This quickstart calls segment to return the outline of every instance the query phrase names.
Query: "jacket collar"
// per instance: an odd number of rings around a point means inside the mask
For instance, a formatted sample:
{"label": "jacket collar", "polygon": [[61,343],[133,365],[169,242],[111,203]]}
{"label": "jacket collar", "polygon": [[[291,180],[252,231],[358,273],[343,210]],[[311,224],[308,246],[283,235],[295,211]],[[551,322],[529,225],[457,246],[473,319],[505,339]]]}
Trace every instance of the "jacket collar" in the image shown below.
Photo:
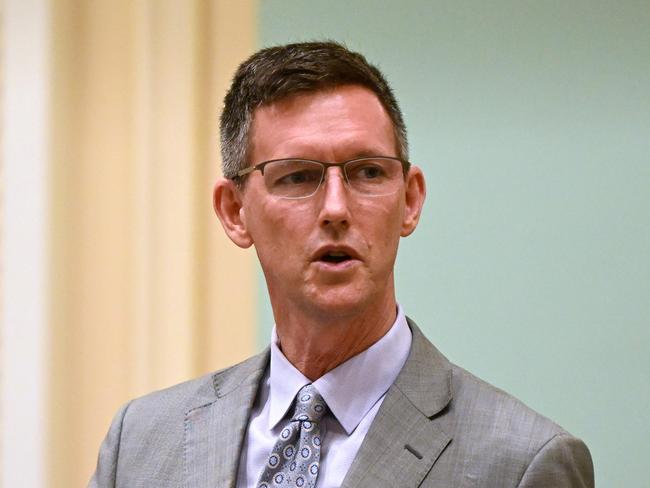
{"label": "jacket collar", "polygon": [[186,484],[186,488],[201,488],[206,486],[235,487],[241,449],[251,411],[260,382],[268,363],[269,349],[240,364],[216,373],[211,377],[210,394],[206,396],[185,414],[185,434],[184,443]]}
{"label": "jacket collar", "polygon": [[[431,468],[451,439],[436,423],[436,416],[442,412],[452,399],[451,377],[452,372],[450,363],[424,336],[414,322],[407,319],[413,335],[411,350],[405,365],[386,395],[381,407],[343,483],[342,488],[384,486],[387,480],[394,480],[393,486],[408,488],[417,486]],[[254,400],[261,380],[269,361],[269,349],[240,364],[214,374],[194,407],[185,413],[185,469],[187,477],[186,488],[198,488],[206,486],[235,487],[240,454]]]}
{"label": "jacket collar", "polygon": [[394,387],[399,389],[424,416],[431,418],[446,407],[452,399],[452,370],[451,365],[447,358],[435,348],[431,342],[425,337],[417,326],[411,319],[407,319],[413,335],[412,347],[409,357],[395,382]]}
{"label": "jacket collar", "polygon": [[414,322],[408,320],[413,336],[412,348],[404,367],[386,396],[343,483],[341,488],[358,488],[380,486],[399,486],[403,488],[414,488],[420,484],[451,440],[450,436],[440,428],[437,416],[443,413],[452,398],[451,380],[452,376],[451,364],[422,334]]}

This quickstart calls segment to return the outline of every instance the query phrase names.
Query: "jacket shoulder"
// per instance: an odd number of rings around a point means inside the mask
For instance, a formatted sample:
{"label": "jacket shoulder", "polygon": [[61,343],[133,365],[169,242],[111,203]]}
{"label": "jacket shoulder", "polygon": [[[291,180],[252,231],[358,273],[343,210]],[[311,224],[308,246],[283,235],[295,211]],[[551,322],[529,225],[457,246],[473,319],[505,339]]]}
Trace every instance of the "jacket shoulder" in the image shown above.
{"label": "jacket shoulder", "polygon": [[116,414],[100,450],[96,472],[89,486],[93,488],[107,486],[143,486],[141,481],[154,482],[156,486],[181,486],[183,469],[185,425],[187,416],[194,410],[214,403],[228,390],[237,388],[242,382],[254,375],[260,375],[266,367],[268,354],[263,353],[238,364],[165,389],[153,392],[128,402]]}
{"label": "jacket shoulder", "polygon": [[260,369],[265,369],[267,356],[264,352],[258,355],[249,358],[239,363],[172,386],[167,388],[152,392],[131,401],[125,414],[125,419],[143,418],[155,419],[162,415],[172,414],[184,416],[192,410],[214,402],[225,390],[236,388],[243,380],[253,374],[258,374]]}
{"label": "jacket shoulder", "polygon": [[[556,423],[532,409],[516,398],[502,390],[480,379],[462,368],[452,364],[452,379],[453,399],[445,416],[445,428],[453,433],[451,451],[465,463],[465,469],[486,482],[485,486],[505,486],[515,480],[523,486],[529,486],[525,480],[544,479],[548,481],[547,486],[567,486],[584,487],[593,486],[593,467],[588,449],[582,441],[572,435]],[[535,483],[530,486],[545,486]]]}
{"label": "jacket shoulder", "polygon": [[[428,477],[432,487],[438,484],[461,486],[472,479],[472,486],[500,487],[515,486],[593,487],[593,466],[589,451],[584,443],[554,422],[530,408],[518,399],[452,363],[430,343],[413,322],[409,321],[413,335],[412,353],[405,366],[406,372],[402,380],[402,387],[420,408],[451,441]],[[426,408],[432,404],[436,408]]]}
{"label": "jacket shoulder", "polygon": [[[478,429],[487,429],[491,427],[500,437],[504,436],[519,437],[530,439],[539,439],[539,442],[545,442],[556,435],[569,433],[563,428],[548,418],[537,412],[510,394],[477,377],[459,366],[452,364],[452,380],[453,400],[451,406],[452,411],[458,414],[457,421],[459,425],[470,422]],[[470,416],[466,415],[471,412]]]}

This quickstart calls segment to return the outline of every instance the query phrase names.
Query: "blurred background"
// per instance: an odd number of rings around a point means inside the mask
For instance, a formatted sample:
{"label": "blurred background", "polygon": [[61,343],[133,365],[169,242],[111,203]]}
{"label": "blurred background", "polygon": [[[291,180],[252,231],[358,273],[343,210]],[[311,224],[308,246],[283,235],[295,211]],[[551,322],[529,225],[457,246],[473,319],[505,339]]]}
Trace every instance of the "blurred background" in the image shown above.
{"label": "blurred background", "polygon": [[228,242],[211,210],[211,187],[219,172],[218,118],[224,93],[236,66],[258,47],[291,41],[332,38],[362,52],[385,72],[402,106],[410,133],[411,160],[425,170],[429,193],[419,230],[401,244],[397,275],[398,300],[429,337],[453,361],[515,395],[586,441],[594,458],[597,486],[645,486],[650,420],[650,1],[483,1],[145,0],[4,0],[0,2],[0,313],[0,488],[84,487],[93,471],[99,445],[117,408],[129,399],[239,361],[265,347],[273,321],[263,280],[253,250],[243,251]]}

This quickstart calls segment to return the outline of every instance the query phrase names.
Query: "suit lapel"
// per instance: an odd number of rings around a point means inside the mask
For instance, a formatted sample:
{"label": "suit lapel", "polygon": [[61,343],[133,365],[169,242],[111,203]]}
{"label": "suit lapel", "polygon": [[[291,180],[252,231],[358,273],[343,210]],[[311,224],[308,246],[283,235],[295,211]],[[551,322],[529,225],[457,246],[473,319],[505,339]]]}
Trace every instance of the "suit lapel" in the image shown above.
{"label": "suit lapel", "polygon": [[418,487],[452,438],[437,426],[433,417],[444,409],[451,400],[451,368],[449,363],[422,334],[414,323],[409,321],[413,336],[411,351],[405,364],[394,384],[389,390],[343,483],[341,488],[356,488],[382,486],[397,486],[407,488]]}
{"label": "suit lapel", "polygon": [[215,374],[213,378],[215,398],[188,411],[185,418],[185,467],[187,488],[220,487],[235,487],[241,449],[251,411],[261,378],[268,363],[268,351],[252,358],[241,364]]}

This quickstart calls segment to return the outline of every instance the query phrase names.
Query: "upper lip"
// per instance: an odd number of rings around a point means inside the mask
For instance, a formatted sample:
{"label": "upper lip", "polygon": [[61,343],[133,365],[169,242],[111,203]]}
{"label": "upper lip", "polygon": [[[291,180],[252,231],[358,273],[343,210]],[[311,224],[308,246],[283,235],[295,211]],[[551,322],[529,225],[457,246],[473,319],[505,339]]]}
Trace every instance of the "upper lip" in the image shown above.
{"label": "upper lip", "polygon": [[320,260],[327,254],[333,252],[339,252],[347,254],[350,258],[359,260],[360,257],[356,250],[351,247],[344,245],[326,245],[317,249],[313,256],[313,260],[316,261]]}

